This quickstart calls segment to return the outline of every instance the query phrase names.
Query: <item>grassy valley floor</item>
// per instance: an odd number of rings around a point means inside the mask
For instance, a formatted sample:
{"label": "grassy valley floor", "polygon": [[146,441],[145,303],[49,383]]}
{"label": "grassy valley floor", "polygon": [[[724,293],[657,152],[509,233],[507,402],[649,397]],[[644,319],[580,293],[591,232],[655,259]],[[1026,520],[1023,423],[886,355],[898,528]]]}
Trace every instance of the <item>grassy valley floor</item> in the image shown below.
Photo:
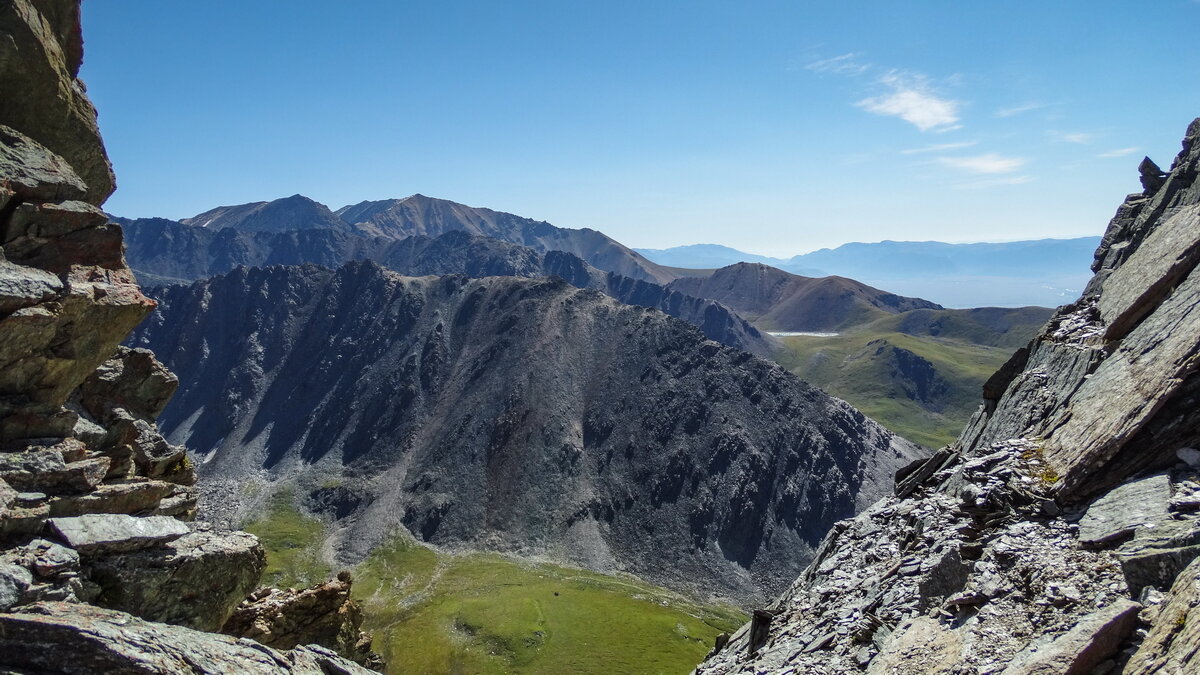
{"label": "grassy valley floor", "polygon": [[[384,655],[390,673],[687,673],[704,658],[718,633],[735,631],[748,617],[730,606],[701,604],[628,576],[612,576],[551,564],[486,553],[451,554],[439,552],[401,536],[376,550],[355,570],[354,595],[362,603],[366,619],[364,628],[374,633],[374,649]],[[290,492],[281,492],[273,499],[266,515],[245,527],[260,536],[269,556],[265,583],[300,586],[323,580],[332,572],[316,555],[325,532],[320,520],[302,515],[293,505]]]}

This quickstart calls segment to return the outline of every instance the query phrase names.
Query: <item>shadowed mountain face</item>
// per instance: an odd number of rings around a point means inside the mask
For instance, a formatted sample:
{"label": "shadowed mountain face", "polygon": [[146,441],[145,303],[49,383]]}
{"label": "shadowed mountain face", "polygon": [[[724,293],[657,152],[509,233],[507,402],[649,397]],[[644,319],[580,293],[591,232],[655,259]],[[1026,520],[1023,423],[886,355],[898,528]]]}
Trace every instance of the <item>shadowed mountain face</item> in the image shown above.
{"label": "shadowed mountain face", "polygon": [[896,314],[916,309],[942,309],[937,304],[917,298],[910,298],[888,293],[842,277],[813,278],[797,276],[769,266],[757,263],[739,263],[715,271],[706,277],[684,277],[671,282],[667,287],[691,295],[717,300],[763,328],[782,331],[830,331],[865,322],[885,314]]}
{"label": "shadowed mountain face", "polygon": [[665,283],[679,275],[675,271],[658,265],[600,232],[589,229],[570,229],[557,227],[548,223],[488,209],[471,207],[445,200],[431,198],[418,194],[407,198],[364,202],[339,209],[337,215],[360,230],[369,234],[399,238],[415,235],[437,236],[452,231],[463,231],[530,247],[542,252],[557,251],[572,253],[597,268],[636,279]]}
{"label": "shadowed mountain face", "polygon": [[[828,396],[775,365],[704,339],[694,327],[652,310],[620,304],[595,291],[577,289],[558,279],[403,277],[369,263],[353,263],[334,272],[313,266],[241,270],[187,287],[158,288],[160,310],[136,332],[132,343],[152,348],[179,373],[182,387],[160,420],[168,435],[196,450],[210,479],[231,484],[264,467],[273,478],[293,478],[340,513],[335,543],[344,561],[358,560],[399,524],[425,541],[549,555],[601,570],[624,569],[660,582],[750,600],[773,594],[810,558],[814,544],[832,522],[881,494],[895,469],[908,462],[916,450],[843,402]],[[237,497],[213,503],[235,517]]]}
{"label": "shadowed mountain face", "polygon": [[311,263],[333,268],[355,260],[373,260],[401,274],[412,276],[462,274],[472,277],[499,276],[534,277],[556,275],[581,288],[594,288],[628,304],[656,308],[696,325],[711,339],[765,357],[776,347],[772,340],[720,303],[687,295],[652,283],[598,270],[572,254],[556,251],[541,253],[531,248],[455,230],[433,237],[417,235],[398,240],[387,237],[369,237],[328,229],[313,229],[282,232],[245,232],[231,228],[210,230],[163,219],[116,219],[124,228],[127,245],[126,257],[146,286],[184,283],[225,273],[239,266],[291,265]]}

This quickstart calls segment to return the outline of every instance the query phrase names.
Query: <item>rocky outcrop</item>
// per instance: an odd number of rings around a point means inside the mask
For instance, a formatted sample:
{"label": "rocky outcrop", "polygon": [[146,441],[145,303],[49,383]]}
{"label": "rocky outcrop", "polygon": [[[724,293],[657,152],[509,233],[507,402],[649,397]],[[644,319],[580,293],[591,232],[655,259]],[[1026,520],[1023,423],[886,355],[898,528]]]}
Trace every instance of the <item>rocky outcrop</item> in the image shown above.
{"label": "rocky outcrop", "polygon": [[79,3],[41,0],[13,0],[0,6],[0,33],[6,37],[0,41],[0,88],[5,94],[0,101],[0,123],[23,131],[63,159],[81,179],[84,185],[84,202],[100,205],[115,189],[115,180],[96,124],[96,113],[78,76],[83,57]]}
{"label": "rocky outcrop", "polygon": [[1144,191],[1125,199],[1096,254],[1095,275],[1079,302],[1060,308],[1046,327],[984,386],[984,404],[956,444],[898,473],[895,494],[832,529],[810,566],[790,589],[764,610],[773,618],[767,630],[746,626],[698,668],[698,672],[913,673],[980,673],[1189,672],[1197,644],[1187,622],[1195,599],[1195,560],[1200,554],[1200,460],[1195,367],[1200,346],[1200,249],[1198,245],[1200,119],[1190,124],[1180,154],[1165,177],[1143,164]]}
{"label": "rocky outcrop", "polygon": [[307,644],[331,645],[339,653],[360,663],[379,666],[378,657],[370,652],[371,636],[358,630],[362,620],[361,608],[351,599],[351,574],[343,571],[337,578],[305,590],[264,588],[257,591],[243,602],[223,625],[222,632],[232,635],[251,638],[262,644],[279,649],[288,649]]}
{"label": "rocky outcrop", "polygon": [[0,613],[0,670],[18,672],[356,672],[357,666],[331,652],[303,647],[284,654],[255,644],[144,621],[135,616],[210,629],[217,629],[258,581],[263,553],[254,536],[188,527],[196,506],[195,475],[183,449],[166,442],[153,422],[179,383],[149,352],[117,347],[155,304],[141,293],[123,258],[121,232],[98,207],[113,189],[112,175],[96,129],[95,114],[76,77],[82,56],[78,0],[16,0],[0,4],[0,203]]}
{"label": "rocky outcrop", "polygon": [[[917,451],[849,406],[804,383],[779,366],[705,339],[696,328],[651,309],[633,307],[557,279],[403,277],[372,263],[352,263],[334,272],[312,266],[245,269],[190,286],[164,288],[159,311],[134,334],[132,343],[154,349],[185,382],[160,419],[165,431],[200,454],[206,484],[222,495],[211,501],[213,517],[237,517],[255,504],[238,489],[248,475],[264,475],[331,504],[342,564],[352,564],[401,526],[427,542],[550,555],[604,571],[623,569],[675,587],[689,586],[744,599],[775,592],[791,579],[827,526],[879,495],[877,479],[906,462]],[[336,499],[322,485],[344,485]]]}

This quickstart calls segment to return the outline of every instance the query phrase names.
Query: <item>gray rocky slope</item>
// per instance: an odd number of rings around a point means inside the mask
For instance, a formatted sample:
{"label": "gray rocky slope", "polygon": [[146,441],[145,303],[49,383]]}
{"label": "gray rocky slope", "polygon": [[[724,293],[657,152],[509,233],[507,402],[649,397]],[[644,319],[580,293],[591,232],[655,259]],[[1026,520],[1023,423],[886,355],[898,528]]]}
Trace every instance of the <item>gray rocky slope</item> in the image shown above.
{"label": "gray rocky slope", "polygon": [[335,518],[336,546],[344,562],[353,562],[402,526],[424,541],[549,556],[602,570],[626,570],[662,583],[745,600],[777,592],[794,576],[828,526],[879,496],[881,478],[913,457],[916,449],[848,406],[764,360],[705,339],[697,329],[658,311],[621,304],[596,291],[578,289],[559,279],[404,277],[372,263],[351,263],[335,271],[314,266],[243,269],[193,285],[161,288],[159,311],[134,334],[132,344],[151,347],[181,375],[182,387],[160,420],[169,437],[197,452],[207,485],[230,484],[229,497],[210,501],[215,516],[237,516],[237,484],[256,474],[295,484],[310,506]]}
{"label": "gray rocky slope", "polygon": [[201,227],[163,219],[114,219],[125,231],[128,262],[145,286],[184,283],[228,272],[240,265],[253,266],[312,263],[332,268],[354,260],[372,260],[402,274],[415,276],[461,274],[473,277],[500,276],[534,277],[559,275],[577,287],[597,289],[625,303],[656,308],[696,325],[711,339],[765,357],[776,348],[773,340],[718,302],[689,295],[651,282],[597,269],[571,253],[557,251],[539,252],[533,248],[453,229],[435,237],[414,235],[401,239],[357,234],[298,221],[292,230],[246,232],[235,226]]}
{"label": "gray rocky slope", "polygon": [[[113,190],[113,178],[82,83],[77,78],[83,51],[78,0],[9,0],[0,4],[0,287],[0,671],[27,673],[364,673],[368,671],[325,647],[275,642],[284,652],[235,635],[217,635],[254,587],[265,565],[262,547],[247,533],[220,531],[192,522],[196,509],[195,474],[183,448],[167,443],[153,423],[179,382],[148,351],[119,348],[119,343],[155,304],[140,291],[122,257],[121,233],[98,208]],[[340,580],[341,595],[303,618],[328,630],[305,632],[300,638],[337,633],[345,638],[329,645],[362,662],[371,658],[350,611],[347,580]],[[287,596],[262,612],[269,617],[294,615],[297,605]]]}
{"label": "gray rocky slope", "polygon": [[1200,346],[1200,118],[1188,127],[1179,156],[1166,173],[1146,159],[1141,166],[1143,191],[1129,196],[1117,211],[1097,251],[1093,277],[1081,299],[1059,309],[1036,338],[985,384],[983,405],[955,444],[899,473],[894,494],[832,529],[813,561],[793,585],[698,667],[699,673],[1194,673],[1200,670],[1200,417],[1196,411]]}

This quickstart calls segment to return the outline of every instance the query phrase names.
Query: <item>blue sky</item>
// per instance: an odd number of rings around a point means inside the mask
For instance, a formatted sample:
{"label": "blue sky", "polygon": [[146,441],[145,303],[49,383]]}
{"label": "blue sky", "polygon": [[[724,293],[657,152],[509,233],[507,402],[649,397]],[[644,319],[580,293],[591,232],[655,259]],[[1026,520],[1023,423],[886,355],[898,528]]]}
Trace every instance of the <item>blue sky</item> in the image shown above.
{"label": "blue sky", "polygon": [[119,189],[105,207],[116,215],[185,217],[213,207],[303,193],[330,206],[418,193],[511,212],[568,227],[593,227],[638,248],[717,242],[761,254],[788,255],[851,241],[905,240],[992,241],[1099,234],[1124,195],[1138,189],[1136,165],[1144,154],[1169,165],[1186,125],[1200,113],[1200,49],[1193,33],[1200,24],[1200,3],[1189,0],[1141,2],[833,2],[731,1],[629,2],[606,0],[383,2],[90,0],[84,3],[85,63],[83,71],[117,172]]}

